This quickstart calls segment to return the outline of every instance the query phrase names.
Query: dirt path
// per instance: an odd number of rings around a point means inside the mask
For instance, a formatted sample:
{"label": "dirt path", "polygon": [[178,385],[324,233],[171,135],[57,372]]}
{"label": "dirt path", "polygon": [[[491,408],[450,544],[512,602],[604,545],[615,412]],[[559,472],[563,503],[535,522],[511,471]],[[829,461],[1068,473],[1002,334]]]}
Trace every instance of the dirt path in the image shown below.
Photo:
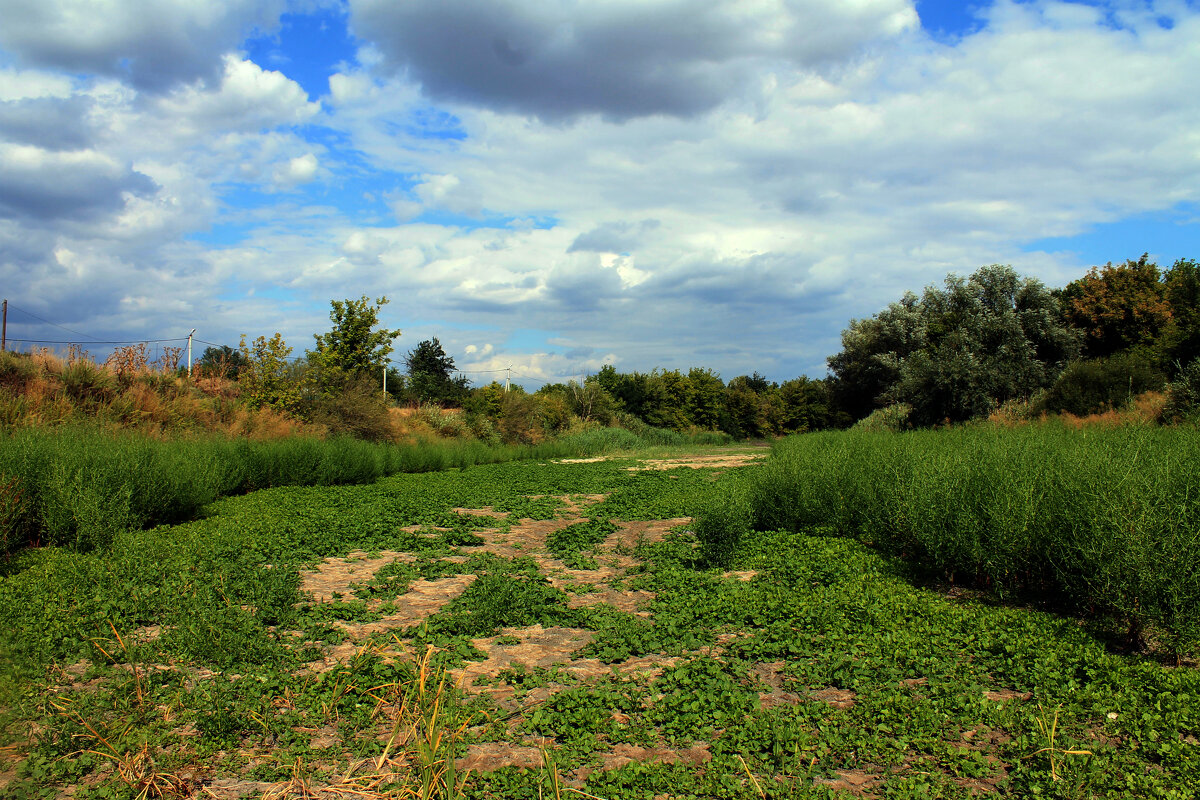
{"label": "dirt path", "polygon": [[[548,550],[547,539],[554,532],[587,520],[587,509],[607,498],[604,494],[557,497],[562,501],[557,518],[549,520],[515,519],[490,507],[453,509],[454,513],[495,520],[496,526],[473,530],[484,542],[439,559],[462,565],[473,553],[488,553],[508,559],[530,557],[551,585],[567,592],[570,608],[603,604],[636,616],[649,617],[653,592],[628,587],[626,578],[642,564],[633,553],[640,544],[661,541],[670,531],[690,523],[688,518],[642,521],[614,521],[618,528],[591,551],[595,569],[571,569]],[[496,635],[471,640],[472,645],[487,655],[449,673],[467,694],[484,694],[501,709],[516,716],[541,704],[569,685],[593,682],[614,673],[652,678],[677,663],[678,659],[659,656],[629,659],[612,665],[576,654],[594,638],[592,631],[576,628],[535,625],[523,628],[504,628]],[[420,624],[452,602],[476,580],[476,574],[463,574],[432,580],[413,580],[407,591],[392,602],[395,610],[370,622],[335,622],[349,637],[343,643],[325,648],[325,658],[309,664],[311,673],[337,669],[358,653],[364,642]],[[301,575],[301,591],[310,603],[328,603],[355,599],[355,592],[391,563],[416,563],[417,555],[393,551],[370,553],[355,551],[342,558],[330,558]],[[542,764],[541,742],[506,741],[472,744],[458,762],[460,768],[482,773],[509,766],[537,767]],[[679,749],[617,746],[610,752],[598,753],[600,769],[616,769],[635,760],[701,764],[710,759],[706,744]],[[560,680],[522,691],[498,678],[505,670],[548,670]],[[739,457],[728,459],[705,458],[694,466],[735,466],[746,462]],[[411,658],[396,636],[389,650],[395,657]],[[590,770],[565,776],[568,785],[581,785]],[[648,469],[665,469],[688,464],[654,461]]]}

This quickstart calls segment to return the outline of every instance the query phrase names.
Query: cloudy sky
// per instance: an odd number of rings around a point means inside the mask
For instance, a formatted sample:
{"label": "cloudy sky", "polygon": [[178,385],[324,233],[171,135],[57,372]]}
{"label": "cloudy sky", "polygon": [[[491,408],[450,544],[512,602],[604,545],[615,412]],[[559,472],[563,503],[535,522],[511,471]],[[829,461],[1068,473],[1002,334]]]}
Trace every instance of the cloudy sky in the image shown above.
{"label": "cloudy sky", "polygon": [[477,383],[508,367],[530,387],[616,365],[620,370],[711,366],[727,379],[756,370],[778,380],[822,373],[846,323],[945,276],[1000,262],[1060,287],[1094,264],[1151,254],[1163,265],[1200,254],[1200,1],[1116,0],[1105,2],[886,0],[155,0],[0,0],[0,293],[10,301],[9,338],[97,341],[196,337],[221,344],[280,331],[299,355],[328,324],[329,299],[388,296],[383,322],[402,331],[396,357],[434,335]]}

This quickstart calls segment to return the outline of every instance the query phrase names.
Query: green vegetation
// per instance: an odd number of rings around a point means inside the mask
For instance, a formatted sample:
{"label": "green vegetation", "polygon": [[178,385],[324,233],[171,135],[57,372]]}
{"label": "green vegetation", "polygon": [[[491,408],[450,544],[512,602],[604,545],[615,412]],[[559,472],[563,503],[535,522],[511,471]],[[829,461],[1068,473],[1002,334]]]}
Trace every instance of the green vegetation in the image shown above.
{"label": "green vegetation", "polygon": [[32,543],[85,550],[109,545],[118,532],[189,520],[217,498],[275,486],[321,486],[368,483],[388,475],[441,470],[530,458],[583,457],[659,444],[657,437],[647,440],[625,430],[592,430],[536,445],[487,445],[476,440],[442,440],[403,446],[378,445],[345,436],[326,439],[299,437],[261,441],[212,437],[164,441],[133,434],[117,434],[89,428],[42,430],[27,428],[0,435],[0,557]]}
{"label": "green vegetation", "polygon": [[806,530],[817,528],[856,538],[903,557],[928,575],[985,589],[1000,597],[1046,599],[1089,614],[1112,615],[1123,622],[1132,645],[1139,647],[1145,626],[1154,625],[1169,649],[1188,652],[1200,648],[1200,495],[1195,491],[1200,470],[1200,431],[1193,427],[1161,428],[1142,426],[1080,430],[1049,424],[1014,428],[986,427],[895,434],[829,433],[790,438],[776,445],[769,463],[728,498],[719,498],[699,529],[713,559],[728,558],[751,530]]}
{"label": "green vegetation", "polygon": [[[362,797],[534,798],[571,795],[570,787],[599,798],[846,798],[855,784],[877,797],[1152,797],[1193,800],[1200,794],[1200,671],[1167,667],[1141,654],[1121,655],[1097,631],[1069,617],[914,586],[905,563],[825,527],[745,533],[725,554],[731,573],[709,566],[688,529],[610,550],[602,542],[631,523],[689,515],[716,501],[733,518],[798,520],[822,500],[791,481],[846,481],[850,472],[831,469],[843,456],[929,489],[902,509],[929,521],[956,507],[959,488],[995,495],[985,478],[970,479],[933,456],[935,438],[959,448],[959,465],[981,461],[994,477],[1011,461],[1027,466],[1053,454],[1032,438],[968,438],[965,432],[911,435],[809,435],[780,445],[766,466],[633,472],[634,458],[571,464],[535,460],[388,477],[369,485],[272,488],[212,503],[196,522],[115,533],[110,544],[85,553],[50,546],[19,553],[0,578],[0,749],[16,757],[15,773],[2,795],[17,800],[70,793],[84,799],[190,796],[223,787],[273,796],[333,792]],[[1093,491],[1129,492],[1150,517],[1164,497],[1139,494],[1162,476],[1157,449],[1185,469],[1184,442],[1120,437],[1093,445],[1129,469],[1122,488],[1109,487],[1103,465],[1092,463]],[[551,556],[574,552],[603,562],[593,579],[642,600],[643,617],[600,603],[574,605]],[[482,659],[530,646],[564,626],[580,644],[538,663],[504,662],[458,692],[452,668],[483,669]],[[518,542],[518,517],[554,524],[568,498],[605,497],[584,509],[587,523],[556,526],[544,545],[511,557],[494,552]],[[418,623],[405,613],[417,581],[475,579]],[[353,570],[369,562],[384,566],[349,573],[344,596],[306,597],[300,589],[318,563]],[[533,752],[533,766],[467,769],[458,757],[494,752]],[[980,497],[1009,530],[1036,527],[1018,505]],[[1041,432],[1059,450],[1094,432]],[[843,487],[848,494],[889,485],[866,477]],[[824,520],[843,527],[856,510],[846,508]],[[936,473],[951,489],[938,497],[928,477]],[[461,513],[460,508],[509,513],[507,518]],[[1032,478],[1015,485],[1036,496]],[[712,516],[699,530],[710,541]]]}

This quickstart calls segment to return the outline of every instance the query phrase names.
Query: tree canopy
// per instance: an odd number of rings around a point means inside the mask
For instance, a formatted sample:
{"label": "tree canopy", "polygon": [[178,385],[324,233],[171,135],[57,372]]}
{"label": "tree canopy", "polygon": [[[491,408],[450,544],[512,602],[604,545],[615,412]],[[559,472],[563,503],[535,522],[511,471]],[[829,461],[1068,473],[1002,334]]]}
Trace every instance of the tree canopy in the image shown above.
{"label": "tree canopy", "polygon": [[379,324],[379,311],[389,300],[382,296],[371,303],[365,294],[358,300],[331,301],[330,319],[333,323],[332,330],[323,334],[314,334],[315,348],[308,353],[309,364],[322,375],[322,383],[328,383],[366,372],[380,370],[388,363],[388,357],[393,351],[392,342],[401,335],[401,330],[375,329]]}
{"label": "tree canopy", "polygon": [[455,370],[454,359],[446,353],[437,337],[421,342],[406,355],[405,362],[409,377],[409,389],[423,402],[443,402],[459,398],[463,395],[469,382],[466,378],[453,379],[452,374]]}
{"label": "tree canopy", "polygon": [[952,275],[946,278],[944,288],[928,287],[920,299],[910,293],[869,320],[854,320],[842,336],[843,350],[828,360],[838,395],[856,418],[873,408],[900,402],[912,406],[912,422],[923,425],[964,420],[984,414],[1009,399],[1024,397],[1050,385],[1078,350],[1078,334],[1067,324],[1052,293],[1036,280],[1023,278],[1008,266],[994,265],[979,269],[967,279]]}
{"label": "tree canopy", "polygon": [[1069,284],[1063,291],[1064,313],[1070,323],[1083,331],[1085,352],[1089,357],[1105,357],[1130,347],[1151,345],[1167,328],[1172,317],[1166,286],[1161,280],[1159,268],[1144,253],[1138,261],[1130,260],[1115,266],[1111,262],[1102,267],[1094,267],[1083,277]]}

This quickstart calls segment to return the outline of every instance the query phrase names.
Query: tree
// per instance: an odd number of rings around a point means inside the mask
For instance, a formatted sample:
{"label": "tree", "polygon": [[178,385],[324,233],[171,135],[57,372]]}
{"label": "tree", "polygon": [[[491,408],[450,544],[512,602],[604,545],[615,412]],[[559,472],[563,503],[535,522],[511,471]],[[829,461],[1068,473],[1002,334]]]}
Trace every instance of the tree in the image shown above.
{"label": "tree", "polygon": [[871,318],[851,321],[841,335],[842,350],[827,360],[832,375],[831,391],[835,406],[852,420],[864,418],[876,409],[887,404],[886,393],[899,381],[900,367],[906,358],[924,346],[926,333],[919,297],[907,291],[900,301],[892,303],[883,311]]}
{"label": "tree", "polygon": [[1165,291],[1172,315],[1172,325],[1165,337],[1165,349],[1169,358],[1184,367],[1200,356],[1200,264],[1191,259],[1178,259],[1164,276]]}
{"label": "tree", "polygon": [[646,380],[646,398],[642,418],[652,426],[677,430],[685,430],[693,424],[690,414],[693,404],[693,388],[688,377],[677,370],[668,371],[655,369]]}
{"label": "tree", "polygon": [[1082,278],[1071,283],[1063,290],[1064,314],[1069,322],[1084,333],[1085,353],[1091,357],[1105,357],[1132,347],[1151,345],[1167,328],[1171,320],[1171,306],[1168,301],[1166,287],[1161,281],[1158,267],[1144,254],[1136,261],[1130,260],[1115,267],[1111,262],[1100,268],[1094,267]]}
{"label": "tree", "polygon": [[572,380],[568,382],[567,387],[569,398],[573,412],[585,422],[597,421],[605,425],[611,424],[614,418],[616,404],[613,398],[603,387],[595,376],[588,376],[582,384]]}
{"label": "tree", "polygon": [[803,376],[780,384],[778,393],[781,407],[781,428],[787,432],[801,432],[819,430],[833,426],[830,404],[830,392],[827,382],[819,379],[814,380]]}
{"label": "tree", "polygon": [[720,428],[725,417],[725,405],[724,401],[725,385],[719,375],[710,369],[697,367],[689,370],[688,377],[691,383],[693,408],[691,414],[693,421],[698,427],[709,430],[716,430]]}
{"label": "tree", "polygon": [[300,403],[301,395],[299,387],[291,378],[291,366],[288,359],[293,349],[287,345],[277,331],[270,340],[260,335],[248,347],[244,333],[240,338],[239,352],[245,363],[241,369],[239,383],[243,395],[253,407],[269,406],[283,411],[294,411]]}
{"label": "tree", "polygon": [[238,380],[240,371],[246,364],[246,360],[241,351],[226,345],[212,346],[206,348],[196,366],[201,373],[212,376],[226,377],[232,380]]}
{"label": "tree", "polygon": [[381,375],[390,355],[393,351],[392,342],[401,335],[401,330],[375,329],[379,324],[378,312],[389,300],[385,297],[379,298],[372,304],[365,295],[358,300],[331,301],[330,318],[334,327],[327,333],[313,335],[317,346],[307,354],[310,364],[317,374],[319,383],[326,388],[341,386],[348,378],[368,372]]}
{"label": "tree", "polygon": [[1009,399],[1025,398],[1050,385],[1078,350],[1078,335],[1064,321],[1056,297],[1038,281],[1021,277],[1008,266],[994,265],[978,269],[968,280],[950,274],[942,289],[928,286],[920,300],[910,294],[870,320],[854,321],[843,335],[843,351],[829,360],[839,400],[860,419],[870,407],[907,402],[912,408],[911,420],[918,426],[961,421],[983,415]]}
{"label": "tree", "polygon": [[461,400],[470,384],[466,378],[451,379],[451,374],[455,369],[454,359],[447,355],[436,336],[430,340],[423,341],[407,354],[405,361],[409,377],[409,387],[422,402],[441,402]]}

